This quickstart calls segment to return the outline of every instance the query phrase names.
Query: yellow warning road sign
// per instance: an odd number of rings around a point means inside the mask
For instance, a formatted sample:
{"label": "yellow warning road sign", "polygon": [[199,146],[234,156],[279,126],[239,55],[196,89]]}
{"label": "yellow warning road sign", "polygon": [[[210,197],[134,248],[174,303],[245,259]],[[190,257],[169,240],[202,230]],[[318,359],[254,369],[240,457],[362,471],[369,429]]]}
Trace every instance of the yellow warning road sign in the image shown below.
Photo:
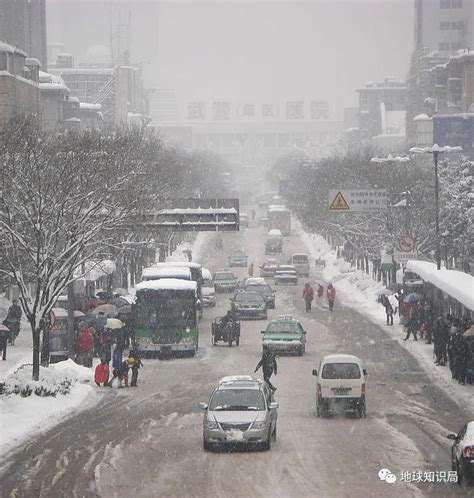
{"label": "yellow warning road sign", "polygon": [[366,212],[379,211],[387,209],[387,195],[385,189],[340,189],[336,190],[330,190],[328,193],[329,204],[328,202],[328,209],[333,212]]}
{"label": "yellow warning road sign", "polygon": [[336,195],[332,201],[329,206],[329,210],[350,210],[349,206],[341,192],[339,190]]}

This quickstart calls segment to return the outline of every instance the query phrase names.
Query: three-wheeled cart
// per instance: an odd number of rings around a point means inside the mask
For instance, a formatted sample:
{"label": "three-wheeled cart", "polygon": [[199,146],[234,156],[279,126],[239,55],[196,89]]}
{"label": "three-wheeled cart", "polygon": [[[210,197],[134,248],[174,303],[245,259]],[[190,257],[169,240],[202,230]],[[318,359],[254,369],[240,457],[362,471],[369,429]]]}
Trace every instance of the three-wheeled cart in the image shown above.
{"label": "three-wheeled cart", "polygon": [[229,344],[230,347],[234,342],[238,347],[240,343],[240,320],[225,321],[222,317],[217,317],[214,321],[211,326],[212,338],[212,344],[215,346],[219,340]]}

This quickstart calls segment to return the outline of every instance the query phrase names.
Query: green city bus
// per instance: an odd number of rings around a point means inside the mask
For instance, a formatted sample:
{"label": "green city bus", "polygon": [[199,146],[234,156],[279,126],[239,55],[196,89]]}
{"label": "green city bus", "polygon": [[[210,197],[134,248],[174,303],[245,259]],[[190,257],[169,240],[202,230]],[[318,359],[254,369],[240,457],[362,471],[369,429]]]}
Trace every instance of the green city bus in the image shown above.
{"label": "green city bus", "polygon": [[140,282],[136,287],[136,300],[133,306],[133,324],[135,347],[144,357],[176,353],[189,356],[194,356],[198,347],[199,335],[197,313],[197,282],[175,279],[161,279]]}

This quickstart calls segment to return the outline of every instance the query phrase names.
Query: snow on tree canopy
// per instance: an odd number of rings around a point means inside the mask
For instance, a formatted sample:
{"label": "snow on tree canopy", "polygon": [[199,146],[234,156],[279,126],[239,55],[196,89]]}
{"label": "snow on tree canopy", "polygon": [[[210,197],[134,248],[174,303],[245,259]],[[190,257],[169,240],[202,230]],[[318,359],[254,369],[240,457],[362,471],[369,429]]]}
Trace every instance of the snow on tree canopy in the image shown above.
{"label": "snow on tree canopy", "polygon": [[144,290],[183,290],[192,291],[196,292],[197,288],[197,283],[193,281],[182,280],[176,279],[162,279],[158,280],[152,280],[139,283],[136,287],[137,292]]}
{"label": "snow on tree canopy", "polygon": [[474,312],[474,277],[466,273],[454,270],[448,270],[444,268],[437,270],[436,264],[430,262],[414,260],[407,261],[407,268],[417,274],[426,282],[433,284],[444,292],[464,305],[470,310]]}

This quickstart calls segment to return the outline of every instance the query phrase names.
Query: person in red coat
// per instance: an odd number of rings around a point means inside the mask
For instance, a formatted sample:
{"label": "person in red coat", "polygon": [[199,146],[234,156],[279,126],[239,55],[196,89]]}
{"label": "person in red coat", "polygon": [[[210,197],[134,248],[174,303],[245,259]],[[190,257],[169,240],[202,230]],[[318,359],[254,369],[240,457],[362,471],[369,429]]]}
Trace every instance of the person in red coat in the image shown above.
{"label": "person in red coat", "polygon": [[108,362],[104,359],[97,365],[95,370],[94,379],[97,385],[99,386],[102,384],[104,387],[108,385],[109,381],[110,372],[109,371],[109,366]]}
{"label": "person in red coat", "polygon": [[76,344],[77,356],[76,360],[78,364],[88,367],[92,367],[92,355],[94,347],[94,339],[86,323],[84,323],[76,339]]}
{"label": "person in red coat", "polygon": [[327,297],[329,305],[329,310],[333,312],[333,308],[336,297],[336,291],[334,286],[330,283],[327,288]]}
{"label": "person in red coat", "polygon": [[311,304],[313,300],[314,296],[314,291],[310,284],[306,282],[303,292],[303,298],[305,301],[306,306],[306,310],[308,313],[311,309]]}

